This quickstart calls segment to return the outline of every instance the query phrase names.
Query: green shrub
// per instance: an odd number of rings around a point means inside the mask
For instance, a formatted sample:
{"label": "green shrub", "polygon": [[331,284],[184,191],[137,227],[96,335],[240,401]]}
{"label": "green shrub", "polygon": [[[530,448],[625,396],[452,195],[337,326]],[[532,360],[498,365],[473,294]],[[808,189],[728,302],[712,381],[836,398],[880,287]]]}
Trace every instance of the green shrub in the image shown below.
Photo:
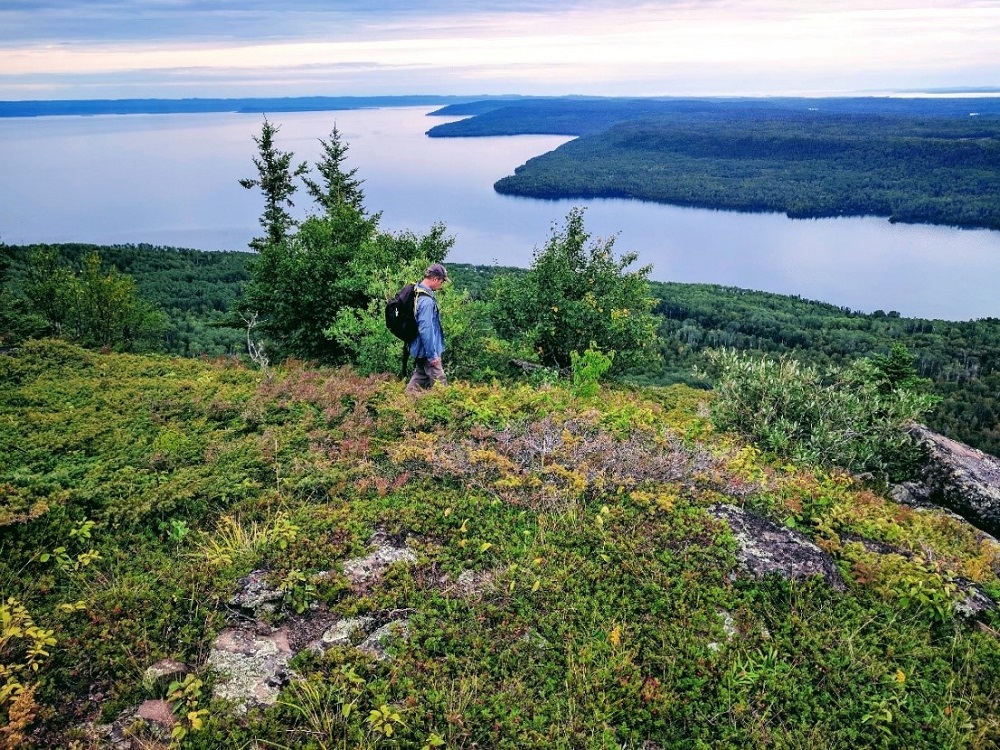
{"label": "green shrub", "polygon": [[616,351],[613,374],[620,374],[656,361],[658,356],[657,319],[651,312],[656,301],[651,297],[648,276],[651,266],[628,270],[638,257],[634,252],[616,258],[613,252],[614,238],[593,241],[584,226],[582,209],[574,209],[568,214],[564,229],[555,231],[544,247],[536,252],[530,270],[523,274],[505,274],[496,278],[489,290],[494,327],[500,336],[533,353],[541,364],[561,369],[571,366],[572,351],[581,352],[591,345],[604,351]]}
{"label": "green shrub", "polygon": [[896,481],[908,477],[919,458],[919,451],[902,427],[907,421],[917,419],[933,407],[934,399],[917,391],[909,374],[886,370],[885,362],[890,361],[895,369],[900,359],[858,360],[844,368],[831,368],[825,373],[785,355],[777,360],[721,349],[706,353],[715,375],[717,397],[712,403],[713,420],[718,428],[740,432],[775,454],[810,463],[840,466],[859,473],[871,473],[880,478]]}

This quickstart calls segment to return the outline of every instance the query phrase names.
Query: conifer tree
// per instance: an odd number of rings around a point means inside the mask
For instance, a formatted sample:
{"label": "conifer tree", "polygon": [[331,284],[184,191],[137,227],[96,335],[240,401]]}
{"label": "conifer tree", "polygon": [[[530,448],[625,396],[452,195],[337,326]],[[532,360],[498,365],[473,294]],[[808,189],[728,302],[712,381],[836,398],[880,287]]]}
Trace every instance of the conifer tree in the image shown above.
{"label": "conifer tree", "polygon": [[315,166],[322,179],[321,183],[308,177],[302,178],[310,195],[328,214],[333,213],[337,207],[346,205],[364,214],[364,193],[362,189],[363,180],[355,178],[358,168],[346,169],[345,162],[349,146],[342,138],[340,132],[335,125],[330,133],[329,140],[319,139],[323,148],[321,157]]}
{"label": "conifer tree", "polygon": [[296,224],[288,209],[295,206],[291,198],[298,188],[293,179],[309,171],[305,161],[292,169],[291,165],[294,153],[277,150],[273,140],[280,127],[272,125],[265,117],[260,135],[253,138],[258,147],[258,155],[252,159],[257,169],[257,177],[240,179],[239,184],[247,189],[259,188],[265,199],[265,208],[259,222],[265,231],[265,237],[252,240],[250,244],[253,249],[260,251],[267,245],[281,244]]}

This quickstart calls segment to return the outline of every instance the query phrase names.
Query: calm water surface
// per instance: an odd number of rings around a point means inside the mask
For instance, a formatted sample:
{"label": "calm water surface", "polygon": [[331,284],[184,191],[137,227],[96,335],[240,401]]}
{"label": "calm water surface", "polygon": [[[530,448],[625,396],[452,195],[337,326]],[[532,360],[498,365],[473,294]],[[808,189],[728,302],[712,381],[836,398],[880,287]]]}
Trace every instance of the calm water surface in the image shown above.
{"label": "calm water surface", "polygon": [[[335,123],[349,144],[348,166],[359,167],[370,211],[381,210],[383,228],[421,232],[442,221],[457,241],[448,259],[457,262],[529,266],[534,249],[543,244],[573,205],[586,205],[586,227],[597,237],[617,236],[616,250],[638,252],[642,263],[651,263],[656,280],[715,283],[801,296],[865,311],[896,310],[903,315],[958,320],[1000,316],[1000,232],[889,224],[884,218],[792,220],[778,214],[748,214],[681,208],[625,200],[541,201],[496,195],[491,184],[531,157],[564,143],[567,138],[546,136],[454,139],[427,139],[424,131],[445,119],[427,117],[428,108],[273,114],[279,148],[311,163]],[[237,185],[238,178],[254,176],[252,136],[259,133],[262,115],[196,114],[0,119],[0,240],[14,244],[35,242],[148,243],[212,250],[243,250],[259,230],[262,197]],[[308,208],[309,198],[300,190],[298,209]]]}

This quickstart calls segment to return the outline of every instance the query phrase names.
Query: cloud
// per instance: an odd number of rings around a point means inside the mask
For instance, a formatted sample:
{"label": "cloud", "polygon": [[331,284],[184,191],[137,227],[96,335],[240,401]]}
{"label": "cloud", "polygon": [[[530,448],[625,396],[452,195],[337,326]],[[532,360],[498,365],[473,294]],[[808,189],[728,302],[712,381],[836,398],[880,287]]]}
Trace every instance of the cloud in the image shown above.
{"label": "cloud", "polygon": [[1000,44],[1000,4],[993,2],[962,0],[943,6],[922,0],[885,0],[876,8],[862,2],[792,2],[785,0],[680,0],[673,2],[582,0],[526,0],[463,2],[392,0],[376,3],[287,0],[279,5],[261,0],[105,0],[8,0],[0,11],[0,25],[8,32],[0,43],[0,97],[23,98],[48,83],[54,88],[85,84],[93,92],[104,78],[110,91],[128,81],[136,87],[145,75],[151,91],[168,84],[174,93],[186,78],[190,92],[219,96],[224,82],[241,89],[256,75],[262,87],[323,84],[320,71],[329,71],[329,86],[321,91],[296,89],[288,93],[365,93],[367,86],[386,86],[395,71],[396,92],[434,93],[480,81],[505,93],[675,93],[689,81],[712,85],[712,93],[789,92],[816,89],[874,88],[995,83],[1000,67],[994,60]]}

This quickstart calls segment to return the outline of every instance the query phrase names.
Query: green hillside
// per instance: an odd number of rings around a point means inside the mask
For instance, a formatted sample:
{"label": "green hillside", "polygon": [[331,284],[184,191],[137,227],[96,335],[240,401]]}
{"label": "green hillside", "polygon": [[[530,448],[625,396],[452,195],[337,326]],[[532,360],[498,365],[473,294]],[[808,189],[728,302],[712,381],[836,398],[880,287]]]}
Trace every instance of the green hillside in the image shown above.
{"label": "green hillside", "polygon": [[[693,368],[704,363],[702,353],[705,347],[727,347],[776,355],[789,354],[814,365],[843,364],[860,357],[886,353],[894,343],[902,343],[915,355],[918,374],[932,381],[932,391],[943,399],[927,420],[934,430],[998,456],[1000,453],[1000,319],[959,322],[905,318],[892,311],[864,314],[832,304],[788,296],[715,285],[650,282],[652,295],[660,300],[655,311],[661,320],[662,368],[633,375],[633,382],[656,383],[686,382],[703,387],[707,384],[692,376]],[[246,331],[232,322],[252,254],[211,252],[147,246],[102,246],[84,245],[0,246],[0,257],[10,262],[8,287],[17,290],[24,280],[31,250],[43,248],[53,249],[63,263],[78,264],[85,253],[96,252],[109,265],[134,278],[141,295],[167,312],[167,324],[157,348],[161,352],[186,356],[244,354]],[[457,288],[481,298],[499,274],[519,273],[515,268],[449,264]]]}
{"label": "green hillside", "polygon": [[[90,352],[58,341],[37,341],[0,356],[0,682],[1,743],[9,747],[105,747],[102,730],[145,701],[170,697],[185,748],[472,748],[893,748],[990,747],[1000,741],[1000,622],[994,612],[970,623],[953,608],[973,581],[1000,597],[1000,547],[948,514],[902,508],[845,474],[770,460],[712,427],[703,415],[708,393],[681,385],[633,389],[455,383],[414,399],[390,378],[292,364],[263,374],[236,361]],[[248,710],[211,695],[225,677],[207,665],[213,642],[225,628],[290,629],[366,616],[399,627],[384,659],[349,638],[316,655],[292,637],[291,677],[273,705]],[[738,538],[719,517],[740,508],[811,538],[832,560],[828,578],[755,577],[740,563]],[[372,552],[376,536],[406,547],[408,556],[360,586],[344,563]],[[280,595],[258,625],[229,601],[254,570]],[[142,677],[147,667],[166,657],[184,661],[193,676],[170,687]],[[125,728],[141,740],[148,730],[131,718]]]}

